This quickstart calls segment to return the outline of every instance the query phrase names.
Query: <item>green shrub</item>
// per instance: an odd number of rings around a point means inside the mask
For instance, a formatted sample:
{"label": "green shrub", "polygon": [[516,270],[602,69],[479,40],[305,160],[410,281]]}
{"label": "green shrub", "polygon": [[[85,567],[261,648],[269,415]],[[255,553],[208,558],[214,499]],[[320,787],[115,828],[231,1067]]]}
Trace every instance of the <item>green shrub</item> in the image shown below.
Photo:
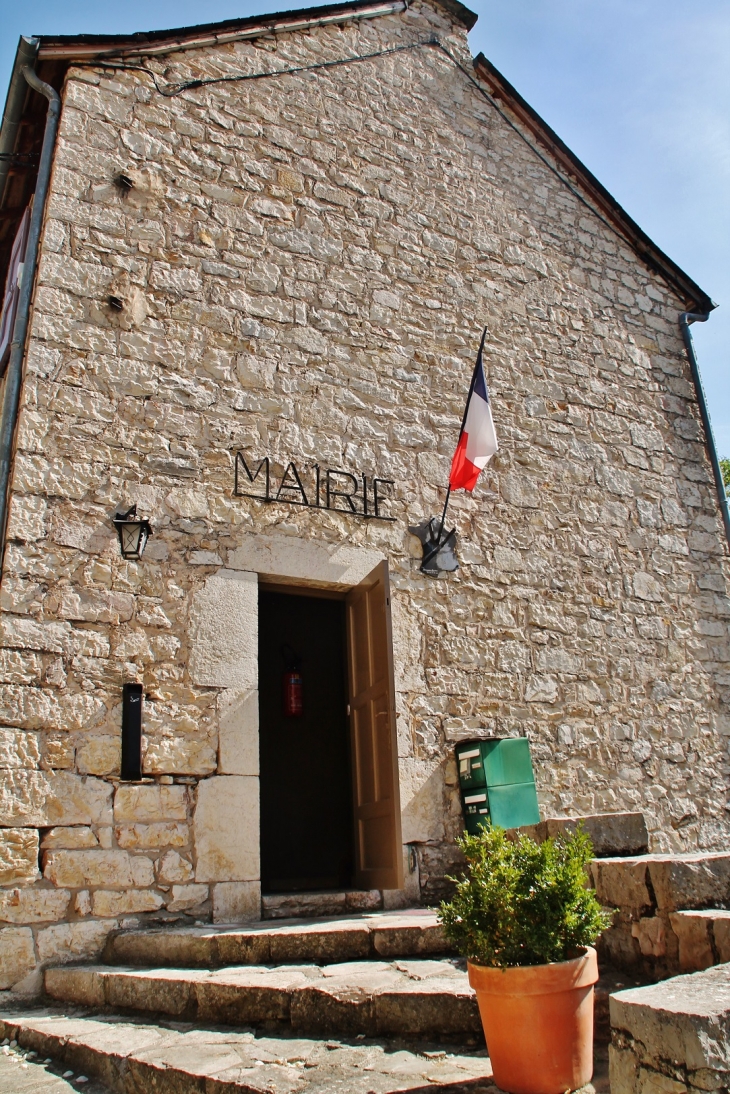
{"label": "green shrub", "polygon": [[722,457],[719,461],[724,484],[726,488],[730,488],[730,458],[726,457]]}
{"label": "green shrub", "polygon": [[458,841],[467,859],[467,870],[463,879],[450,878],[457,883],[453,900],[441,904],[440,915],[447,937],[460,954],[481,965],[503,967],[526,966],[566,960],[576,956],[581,947],[592,944],[611,921],[611,914],[602,910],[593,891],[587,887],[586,867],[594,854],[590,840],[581,830],[569,837],[558,837],[539,844],[524,835],[512,841],[501,828],[488,827],[475,836],[466,835]]}

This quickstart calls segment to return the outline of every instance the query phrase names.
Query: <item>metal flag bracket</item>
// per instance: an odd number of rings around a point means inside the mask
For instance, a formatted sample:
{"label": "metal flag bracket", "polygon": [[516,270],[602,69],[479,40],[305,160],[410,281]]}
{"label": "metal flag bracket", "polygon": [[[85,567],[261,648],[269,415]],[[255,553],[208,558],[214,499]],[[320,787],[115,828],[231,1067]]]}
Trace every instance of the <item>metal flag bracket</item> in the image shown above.
{"label": "metal flag bracket", "polygon": [[409,531],[418,538],[422,545],[423,555],[420,568],[422,573],[432,576],[439,576],[440,573],[453,572],[459,567],[455,552],[456,544],[456,528],[443,535],[443,522],[434,516],[417,525],[409,526]]}

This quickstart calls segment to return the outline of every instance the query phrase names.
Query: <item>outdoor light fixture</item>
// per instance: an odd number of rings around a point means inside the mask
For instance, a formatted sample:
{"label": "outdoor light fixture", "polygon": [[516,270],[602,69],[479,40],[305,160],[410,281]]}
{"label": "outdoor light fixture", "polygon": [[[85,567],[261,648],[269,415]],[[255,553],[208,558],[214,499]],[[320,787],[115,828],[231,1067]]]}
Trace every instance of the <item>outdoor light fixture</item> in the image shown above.
{"label": "outdoor light fixture", "polygon": [[112,518],[112,522],[117,530],[119,538],[122,557],[126,559],[138,559],[142,556],[147,540],[152,533],[152,529],[148,519],[137,519],[137,507],[134,503],[126,512],[118,513]]}

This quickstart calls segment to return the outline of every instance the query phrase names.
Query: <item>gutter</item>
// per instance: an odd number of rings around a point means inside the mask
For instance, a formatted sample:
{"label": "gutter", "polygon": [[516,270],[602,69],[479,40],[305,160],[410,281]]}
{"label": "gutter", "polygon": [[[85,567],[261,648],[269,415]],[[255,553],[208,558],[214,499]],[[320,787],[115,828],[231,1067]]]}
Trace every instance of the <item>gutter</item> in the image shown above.
{"label": "gutter", "polygon": [[21,72],[24,66],[34,67],[41,39],[21,37],[16,54],[0,131],[0,207],[1,207],[8,175],[12,164],[12,158],[15,151],[22,113],[27,93],[27,85]]}
{"label": "gutter", "polygon": [[[38,260],[39,244],[52,166],[55,141],[62,102],[57,92],[48,84],[40,80],[31,67],[24,65],[19,69],[23,84],[20,89],[11,82],[11,98],[22,107],[25,97],[25,84],[46,97],[49,103],[31,215],[17,310],[4,386],[2,412],[0,420],[0,558],[4,551],[7,520],[8,491],[22,381],[22,370],[30,309]],[[11,117],[9,125],[17,127],[18,121]],[[17,78],[14,68],[13,81]]]}
{"label": "gutter", "polygon": [[270,34],[307,30],[319,27],[403,12],[408,6],[405,0],[390,0],[390,2],[372,4],[355,10],[347,7],[338,9],[335,13],[307,18],[281,18],[276,16],[259,20],[244,28],[239,27],[202,34],[173,33],[157,42],[119,42],[113,46],[105,46],[100,43],[68,42],[47,40],[40,48],[39,59],[87,60],[108,58],[121,59],[133,59],[213,46],[261,37]]}
{"label": "gutter", "polygon": [[709,313],[682,312],[679,318],[679,324],[686,349],[699,406],[706,442],[707,449],[711,465],[726,537],[730,547],[730,513],[728,507],[728,500],[719,461],[704,390],[689,326],[694,322],[706,322],[709,317]]}

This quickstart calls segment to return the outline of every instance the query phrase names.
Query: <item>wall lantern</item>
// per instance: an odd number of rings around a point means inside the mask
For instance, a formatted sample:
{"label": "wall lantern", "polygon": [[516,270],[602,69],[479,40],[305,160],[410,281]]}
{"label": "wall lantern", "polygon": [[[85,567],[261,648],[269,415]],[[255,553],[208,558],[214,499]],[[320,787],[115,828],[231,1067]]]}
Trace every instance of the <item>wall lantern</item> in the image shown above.
{"label": "wall lantern", "polygon": [[119,538],[122,557],[126,559],[138,559],[142,556],[147,540],[152,533],[152,529],[148,519],[137,519],[137,508],[135,503],[125,512],[119,512],[112,518],[112,522],[117,530]]}

